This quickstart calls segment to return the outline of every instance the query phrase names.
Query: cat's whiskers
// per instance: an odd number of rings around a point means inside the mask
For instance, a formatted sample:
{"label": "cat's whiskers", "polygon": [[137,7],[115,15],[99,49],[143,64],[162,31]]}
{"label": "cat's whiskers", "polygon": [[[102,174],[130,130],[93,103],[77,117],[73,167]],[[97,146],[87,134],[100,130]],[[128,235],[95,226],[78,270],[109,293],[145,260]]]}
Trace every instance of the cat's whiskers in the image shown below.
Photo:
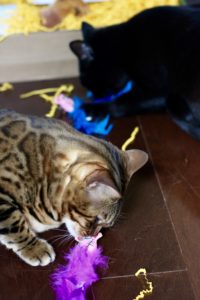
{"label": "cat's whiskers", "polygon": [[125,211],[121,212],[120,212],[119,216],[120,220],[122,218],[126,218],[127,216],[127,212],[123,212]]}
{"label": "cat's whiskers", "polygon": [[118,231],[118,230],[115,225],[112,227],[108,228],[108,230],[114,232]]}
{"label": "cat's whiskers", "polygon": [[126,214],[122,214],[121,216],[121,214],[117,217],[115,225],[116,224],[118,224],[122,222],[127,219],[127,218]]}
{"label": "cat's whiskers", "polygon": [[58,240],[65,237],[65,235],[57,235],[52,237],[51,237],[47,240],[50,241],[52,243],[53,243]]}
{"label": "cat's whiskers", "polygon": [[68,246],[70,247],[74,241],[73,237],[69,242]]}
{"label": "cat's whiskers", "polygon": [[61,242],[69,240],[73,237],[71,236],[67,233],[68,234],[63,234],[54,236],[47,240],[51,241],[52,244],[57,242],[62,239],[63,239]]}
{"label": "cat's whiskers", "polygon": [[58,244],[58,248],[59,247],[63,244],[71,240],[73,240],[73,237],[71,236],[67,236]]}
{"label": "cat's whiskers", "polygon": [[118,231],[119,228],[117,227],[121,226],[121,222],[122,224],[127,218],[125,213],[121,213],[117,218],[114,225],[112,226],[114,227],[110,227],[110,230],[114,232],[117,231]]}
{"label": "cat's whiskers", "polygon": [[51,244],[54,244],[60,240],[63,239],[63,235],[62,237],[56,238],[55,240],[51,241]]}
{"label": "cat's whiskers", "polygon": [[57,237],[64,236],[66,235],[62,233],[56,235],[54,235],[47,239],[50,240]]}

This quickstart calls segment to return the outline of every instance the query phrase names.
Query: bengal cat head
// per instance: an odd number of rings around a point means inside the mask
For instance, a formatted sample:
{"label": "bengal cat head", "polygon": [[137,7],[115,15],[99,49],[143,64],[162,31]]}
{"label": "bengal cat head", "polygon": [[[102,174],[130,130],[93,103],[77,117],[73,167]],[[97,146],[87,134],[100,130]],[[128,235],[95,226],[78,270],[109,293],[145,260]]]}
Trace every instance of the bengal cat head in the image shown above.
{"label": "bengal cat head", "polygon": [[115,222],[121,210],[123,197],[130,179],[132,175],[144,165],[147,161],[148,157],[146,153],[140,150],[129,150],[121,153],[123,164],[123,169],[118,170],[121,177],[116,184],[111,170],[101,169],[98,168],[86,177],[84,184],[77,185],[72,197],[66,203],[66,212],[64,217],[64,221],[70,234],[76,239],[80,237],[96,235],[102,228],[111,227]]}

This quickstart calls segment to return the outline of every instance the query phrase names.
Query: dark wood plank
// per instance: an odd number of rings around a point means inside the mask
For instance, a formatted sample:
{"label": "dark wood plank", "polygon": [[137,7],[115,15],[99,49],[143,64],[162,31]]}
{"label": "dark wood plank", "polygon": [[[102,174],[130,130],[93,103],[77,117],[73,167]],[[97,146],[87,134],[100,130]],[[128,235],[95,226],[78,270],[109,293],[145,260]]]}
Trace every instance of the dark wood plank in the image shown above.
{"label": "dark wood plank", "polygon": [[151,154],[159,183],[165,200],[170,213],[173,224],[183,255],[185,261],[191,277],[198,299],[200,299],[200,279],[199,275],[200,267],[200,244],[199,240],[200,226],[200,191],[199,178],[200,162],[199,158],[200,148],[200,143],[194,140],[182,131],[165,115],[159,115],[155,116],[144,116],[140,118],[143,132],[147,147]]}
{"label": "dark wood plank", "polygon": [[[196,300],[191,287],[188,283],[188,278],[186,272],[173,272],[171,273],[166,273],[154,274],[148,275],[148,279],[153,282],[154,287],[152,295],[144,298],[150,300]],[[96,284],[93,289],[96,300],[111,300],[115,299],[120,300],[130,300],[134,299],[140,292],[143,288],[137,278],[132,276],[128,277],[103,280]]]}
{"label": "dark wood plank", "polygon": [[[161,286],[156,291],[153,299],[170,299],[168,293],[163,292],[164,288],[175,287],[177,284],[177,299],[189,299],[193,300],[193,295],[187,272],[187,266],[183,259],[174,231],[168,211],[151,163],[149,162],[146,166],[133,177],[127,191],[122,217],[114,228],[105,232],[104,237],[100,242],[104,249],[104,253],[110,257],[109,271],[104,275],[106,279],[97,285],[94,290],[95,295],[95,299],[104,299],[99,297],[102,284],[109,283],[103,298],[108,299],[106,294],[111,295],[118,300],[118,290],[116,286],[122,287],[124,284],[128,291],[122,299],[132,299],[137,288],[141,289],[136,280],[130,279],[130,276],[141,267],[145,267],[151,275],[157,286]],[[10,251],[6,250],[3,246],[0,247],[1,265],[0,289],[2,292],[2,299],[11,299],[15,294],[15,300],[36,299],[52,299],[53,295],[48,283],[50,275],[58,264],[63,262],[62,256],[74,242],[59,245],[61,241],[56,241],[55,246],[57,256],[56,260],[53,264],[43,268],[36,268],[28,266]],[[16,84],[14,91],[0,94],[0,102],[2,107],[12,108],[19,112],[42,115],[49,110],[49,105],[38,99],[38,97],[34,97],[29,100],[19,100],[19,94],[35,89],[58,85],[66,81],[60,81]],[[120,147],[124,141],[130,134],[133,129],[138,123],[137,118],[126,118],[114,121],[114,128],[108,139],[109,140]],[[146,141],[147,135],[140,132],[137,137],[135,143],[130,147],[145,149],[149,147]],[[76,80],[68,80],[76,84],[75,94],[83,95],[84,91],[77,82]],[[41,235],[48,239],[59,234],[55,231],[50,231]],[[12,291],[8,288],[11,278],[13,280]],[[123,276],[121,280],[119,286],[117,277]],[[149,138],[155,142],[154,136],[150,134]],[[183,285],[182,295],[180,290]],[[169,295],[172,296],[172,290]],[[172,276],[171,273],[176,274]]]}
{"label": "dark wood plank", "polygon": [[[123,219],[111,230],[107,231],[102,243],[108,256],[114,259],[108,271],[108,276],[121,275],[131,275],[134,269],[138,269],[143,266],[147,268],[149,272],[165,271],[170,270],[181,270],[185,268],[180,252],[163,199],[151,165],[149,162],[144,168],[134,175],[129,185],[126,195],[125,203],[122,213]],[[114,128],[109,139],[120,147],[124,141],[130,134],[137,123],[136,119],[130,118],[126,118],[115,121]],[[135,148],[144,149],[144,143],[142,138],[142,134],[140,131],[134,143],[130,148]],[[112,248],[110,248],[110,242],[112,239]]]}

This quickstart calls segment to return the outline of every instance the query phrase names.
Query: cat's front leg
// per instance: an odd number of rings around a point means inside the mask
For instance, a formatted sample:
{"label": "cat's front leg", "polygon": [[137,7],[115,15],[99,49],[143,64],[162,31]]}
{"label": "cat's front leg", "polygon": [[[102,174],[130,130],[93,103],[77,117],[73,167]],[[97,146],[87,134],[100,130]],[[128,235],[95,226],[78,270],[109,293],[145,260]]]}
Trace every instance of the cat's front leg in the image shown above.
{"label": "cat's front leg", "polygon": [[32,266],[44,266],[54,261],[55,257],[55,253],[51,245],[44,240],[37,237],[35,233],[31,229],[23,214],[19,210],[19,209],[12,206],[4,205],[4,210],[1,209],[0,214],[0,239],[1,243],[5,245],[7,248],[11,249],[23,260],[28,264]]}
{"label": "cat's front leg", "polygon": [[55,259],[55,253],[52,246],[47,242],[44,240],[34,236],[28,238],[27,243],[24,247],[18,249],[16,252],[25,262],[33,266],[45,266],[54,261]]}

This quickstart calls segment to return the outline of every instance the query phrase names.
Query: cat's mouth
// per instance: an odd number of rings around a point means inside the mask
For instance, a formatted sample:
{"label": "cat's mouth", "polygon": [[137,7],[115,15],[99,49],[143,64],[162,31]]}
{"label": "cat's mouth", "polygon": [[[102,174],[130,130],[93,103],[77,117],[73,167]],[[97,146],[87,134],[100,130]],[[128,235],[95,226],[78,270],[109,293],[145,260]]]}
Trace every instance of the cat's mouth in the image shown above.
{"label": "cat's mouth", "polygon": [[95,229],[91,230],[86,230],[81,232],[73,238],[78,242],[83,239],[88,238],[94,238],[99,235],[100,231],[102,230],[102,226],[97,226]]}
{"label": "cat's mouth", "polygon": [[74,239],[78,242],[82,242],[84,240],[96,238],[100,233],[100,230],[97,234],[93,235],[83,236],[79,236]]}

